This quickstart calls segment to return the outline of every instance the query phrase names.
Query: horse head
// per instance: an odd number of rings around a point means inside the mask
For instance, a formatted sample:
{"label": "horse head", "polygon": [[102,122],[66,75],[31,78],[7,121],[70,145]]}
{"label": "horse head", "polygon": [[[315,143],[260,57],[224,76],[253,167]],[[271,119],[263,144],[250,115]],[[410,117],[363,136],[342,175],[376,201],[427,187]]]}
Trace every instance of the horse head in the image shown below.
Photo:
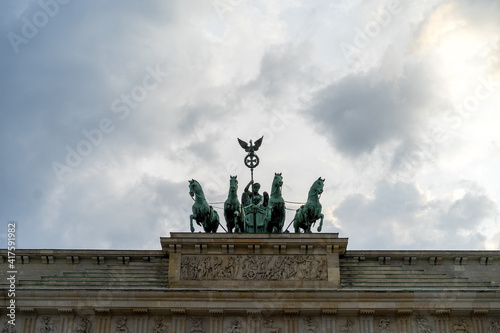
{"label": "horse head", "polygon": [[193,179],[188,181],[189,183],[189,193],[192,198],[194,198],[195,195],[202,196],[203,198],[203,192],[201,186],[196,180]]}
{"label": "horse head", "polygon": [[282,173],[275,173],[274,180],[273,179],[273,184],[274,184],[280,187],[284,184],[283,183]]}
{"label": "horse head", "polygon": [[230,186],[229,188],[230,192],[236,192],[238,188],[238,183],[237,176],[230,176]]}
{"label": "horse head", "polygon": [[320,176],[313,184],[310,189],[309,194],[308,196],[310,197],[314,195],[318,195],[318,196],[323,193],[324,183],[325,179],[322,179]]}
{"label": "horse head", "polygon": [[280,190],[283,184],[283,182],[282,173],[275,173],[275,174],[272,185],[272,189],[271,193],[273,193]]}

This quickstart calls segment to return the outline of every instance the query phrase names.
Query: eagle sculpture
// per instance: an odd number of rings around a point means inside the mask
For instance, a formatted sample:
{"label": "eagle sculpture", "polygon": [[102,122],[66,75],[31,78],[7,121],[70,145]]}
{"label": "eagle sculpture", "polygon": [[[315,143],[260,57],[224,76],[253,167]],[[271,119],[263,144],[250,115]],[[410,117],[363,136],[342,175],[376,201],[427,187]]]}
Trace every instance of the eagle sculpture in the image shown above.
{"label": "eagle sculpture", "polygon": [[261,145],[262,144],[263,136],[260,139],[256,140],[254,144],[252,144],[252,140],[248,141],[250,142],[248,143],[238,138],[238,141],[240,145],[245,151],[251,155],[253,155],[255,151],[257,151]]}

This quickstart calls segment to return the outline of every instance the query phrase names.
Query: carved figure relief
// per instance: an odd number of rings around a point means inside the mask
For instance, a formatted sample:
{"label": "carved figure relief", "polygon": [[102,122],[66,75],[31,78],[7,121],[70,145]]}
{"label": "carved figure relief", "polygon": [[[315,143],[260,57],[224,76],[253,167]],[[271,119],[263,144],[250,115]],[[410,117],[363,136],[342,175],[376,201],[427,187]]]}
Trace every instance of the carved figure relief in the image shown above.
{"label": "carved figure relief", "polygon": [[190,328],[190,333],[205,333],[205,331],[203,329],[203,320],[201,319],[193,319],[193,323],[191,329]]}
{"label": "carved figure relief", "polygon": [[346,320],[346,324],[342,326],[341,327],[340,329],[341,333],[352,333],[353,321],[349,318]]}
{"label": "carved figure relief", "polygon": [[7,322],[9,321],[6,321],[2,330],[2,333],[16,333],[15,325],[12,325]]}
{"label": "carved figure relief", "polygon": [[380,319],[378,326],[379,326],[380,330],[381,333],[393,333],[393,332],[389,325],[390,325],[390,319]]}
{"label": "carved figure relief", "polygon": [[455,323],[453,326],[453,331],[456,333],[470,333],[470,327],[465,320],[466,319],[459,319],[459,323]]}
{"label": "carved figure relief", "polygon": [[240,320],[236,320],[232,322],[230,328],[225,332],[228,333],[242,333],[242,326]]}
{"label": "carved figure relief", "polygon": [[427,324],[427,320],[424,318],[416,318],[416,322],[417,330],[418,333],[430,333],[434,330]]}
{"label": "carved figure relief", "polygon": [[40,333],[48,333],[55,332],[56,328],[52,321],[51,317],[47,316],[43,316],[45,317],[42,317],[41,322]]}
{"label": "carved figure relief", "polygon": [[309,318],[305,318],[304,320],[306,327],[305,333],[317,333],[318,327],[318,326],[313,320],[311,317],[307,317]]}
{"label": "carved figure relief", "polygon": [[273,320],[271,319],[267,319],[269,320],[264,320],[263,326],[266,328],[266,333],[280,333],[282,332],[281,328],[273,327]]}
{"label": "carved figure relief", "polygon": [[76,333],[89,333],[91,332],[92,322],[89,318],[82,318],[79,322],[75,329]]}
{"label": "carved figure relief", "polygon": [[181,262],[181,279],[186,280],[327,280],[327,274],[326,259],[324,256],[302,255],[289,256],[253,255],[227,256],[197,256],[183,255]]}
{"label": "carved figure relief", "polygon": [[163,318],[158,318],[160,319],[155,319],[155,321],[153,329],[153,333],[168,333],[168,331],[167,327],[164,323]]}
{"label": "carved figure relief", "polygon": [[127,318],[125,317],[121,317],[116,320],[116,325],[115,332],[118,333],[128,333],[128,327],[126,326],[127,320]]}
{"label": "carved figure relief", "polygon": [[500,333],[500,320],[496,319],[498,320],[492,320],[491,324],[488,330],[488,333]]}

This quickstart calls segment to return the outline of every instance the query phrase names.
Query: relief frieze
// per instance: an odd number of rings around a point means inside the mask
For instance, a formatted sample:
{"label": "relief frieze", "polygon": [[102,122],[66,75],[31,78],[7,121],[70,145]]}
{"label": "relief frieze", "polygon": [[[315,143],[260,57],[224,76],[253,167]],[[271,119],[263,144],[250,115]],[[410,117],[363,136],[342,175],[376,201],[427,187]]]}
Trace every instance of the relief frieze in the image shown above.
{"label": "relief frieze", "polygon": [[2,333],[17,333],[16,328],[15,330],[15,325],[10,324],[8,321],[6,321],[2,330]]}
{"label": "relief frieze", "polygon": [[164,319],[162,318],[158,318],[157,320],[156,318],[154,322],[153,333],[168,333],[168,331],[167,327],[164,322]]}
{"label": "relief frieze", "polygon": [[76,327],[75,332],[78,333],[90,333],[91,331],[92,325],[92,321],[88,318],[81,318]]}
{"label": "relief frieze", "polygon": [[50,333],[55,332],[56,328],[52,321],[52,318],[48,316],[44,316],[41,320],[42,323],[40,328],[39,331],[41,333]]}
{"label": "relief frieze", "polygon": [[424,318],[417,317],[415,320],[416,322],[417,329],[417,333],[433,333],[433,329],[432,327],[428,325],[427,320]]}
{"label": "relief frieze", "polygon": [[453,332],[456,333],[469,333],[471,332],[471,328],[463,318],[460,318],[458,322],[453,324]]}
{"label": "relief frieze", "polygon": [[181,279],[184,280],[327,280],[327,271],[326,256],[316,255],[229,255],[183,255],[181,262]]}
{"label": "relief frieze", "polygon": [[492,321],[489,328],[488,329],[488,333],[500,333],[500,319],[497,319]]}

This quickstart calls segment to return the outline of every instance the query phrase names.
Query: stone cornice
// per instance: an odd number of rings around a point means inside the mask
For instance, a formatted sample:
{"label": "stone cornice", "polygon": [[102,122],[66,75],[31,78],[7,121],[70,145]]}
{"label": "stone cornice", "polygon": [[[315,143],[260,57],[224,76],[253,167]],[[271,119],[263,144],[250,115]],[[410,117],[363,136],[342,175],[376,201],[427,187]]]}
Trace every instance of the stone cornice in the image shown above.
{"label": "stone cornice", "polygon": [[231,254],[235,253],[244,254],[308,254],[337,253],[342,254],[346,251],[348,240],[347,238],[339,238],[337,233],[333,233],[297,234],[293,233],[281,234],[240,234],[218,233],[214,234],[200,233],[171,233],[171,237],[161,237],[161,243],[164,253],[202,254],[210,253],[217,254]]}

